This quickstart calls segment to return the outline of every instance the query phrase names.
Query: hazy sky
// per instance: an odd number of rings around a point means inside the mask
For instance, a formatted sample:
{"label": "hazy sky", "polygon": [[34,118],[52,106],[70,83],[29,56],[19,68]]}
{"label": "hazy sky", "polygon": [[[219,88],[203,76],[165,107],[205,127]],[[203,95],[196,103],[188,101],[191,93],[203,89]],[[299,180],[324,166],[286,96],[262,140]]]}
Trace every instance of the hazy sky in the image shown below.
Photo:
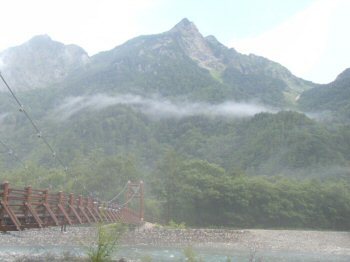
{"label": "hazy sky", "polygon": [[39,34],[47,34],[55,40],[68,44],[73,43],[82,47],[91,55],[104,50],[108,50],[130,39],[139,35],[160,33],[168,30],[185,17],[194,22],[203,35],[213,35],[224,44],[235,49],[240,52],[261,55],[284,65],[296,75],[315,82],[324,83],[332,81],[341,71],[350,66],[350,36],[349,32],[350,18],[350,0],[344,0],[29,0],[0,0],[1,7],[0,24],[0,51],[12,46],[18,45]]}

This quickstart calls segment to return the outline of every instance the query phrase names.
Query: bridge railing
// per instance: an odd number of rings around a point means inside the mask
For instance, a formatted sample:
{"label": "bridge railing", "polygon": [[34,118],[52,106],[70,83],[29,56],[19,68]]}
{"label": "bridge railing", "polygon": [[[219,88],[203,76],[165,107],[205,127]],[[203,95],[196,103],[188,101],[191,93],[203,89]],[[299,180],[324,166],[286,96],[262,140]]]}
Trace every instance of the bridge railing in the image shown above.
{"label": "bridge railing", "polygon": [[[81,224],[121,222],[122,223],[138,225],[143,223],[143,210],[137,212],[129,208],[129,205],[123,206],[124,205],[111,204],[93,200],[89,197],[84,197],[80,194],[77,198],[73,193],[67,195],[62,192],[53,193],[46,189],[34,189],[29,186],[22,189],[14,188],[10,187],[9,183],[6,182],[0,185],[0,231],[19,231],[28,228],[41,228],[50,226],[71,225]],[[139,206],[143,208],[143,192],[142,195],[142,205]],[[141,181],[140,186],[144,186]]]}

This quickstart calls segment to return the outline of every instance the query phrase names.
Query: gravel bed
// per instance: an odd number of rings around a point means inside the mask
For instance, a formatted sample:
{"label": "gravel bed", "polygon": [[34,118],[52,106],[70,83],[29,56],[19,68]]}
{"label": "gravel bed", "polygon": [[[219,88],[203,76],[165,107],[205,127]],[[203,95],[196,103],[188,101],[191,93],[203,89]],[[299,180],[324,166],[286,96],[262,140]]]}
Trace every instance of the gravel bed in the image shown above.
{"label": "gravel bed", "polygon": [[[121,245],[141,246],[178,247],[182,247],[190,245],[194,247],[206,247],[216,249],[228,249],[270,251],[287,251],[308,252],[329,255],[342,255],[349,256],[350,262],[350,232],[309,231],[291,230],[235,230],[213,229],[176,229],[154,228],[145,228],[126,233],[121,240]],[[30,246],[45,247],[49,246],[66,247],[86,247],[91,246],[96,236],[96,227],[91,227],[75,226],[73,227],[67,227],[67,232],[62,233],[59,227],[27,230],[20,232],[1,233],[0,236],[0,261],[8,261],[4,259],[5,253],[1,251],[8,247],[26,247]]]}

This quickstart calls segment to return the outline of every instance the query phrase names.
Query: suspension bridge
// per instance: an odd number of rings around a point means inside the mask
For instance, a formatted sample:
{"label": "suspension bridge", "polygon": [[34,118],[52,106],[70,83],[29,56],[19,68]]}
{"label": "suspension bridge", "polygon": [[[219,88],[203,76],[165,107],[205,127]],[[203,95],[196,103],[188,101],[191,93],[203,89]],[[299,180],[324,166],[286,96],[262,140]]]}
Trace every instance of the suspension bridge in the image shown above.
{"label": "suspension bridge", "polygon": [[[120,222],[125,224],[138,225],[142,224],[144,219],[144,189],[143,182],[133,183],[129,181],[120,193],[107,202],[92,198],[88,191],[85,197],[81,195],[77,196],[73,193],[53,192],[47,189],[37,189],[30,186],[22,188],[12,187],[7,181],[0,185],[0,231],[19,231],[31,228],[42,228],[52,226],[61,226],[100,223],[109,223]],[[63,161],[56,153],[53,146],[49,142],[11,88],[3,76],[0,71],[0,78],[12,96],[19,107],[19,111],[27,118],[37,136],[49,150],[54,158],[63,168],[67,175],[71,175],[68,170]],[[20,163],[25,166],[13,149],[7,145],[4,141],[0,140],[1,146]],[[125,193],[124,203],[119,204],[118,199],[122,193]],[[131,205],[134,199],[140,202],[136,205]],[[137,208],[132,208],[132,206],[137,206]]]}
{"label": "suspension bridge", "polygon": [[[61,192],[54,193],[46,189],[34,189],[30,186],[21,189],[17,188],[12,188],[8,182],[6,182],[0,185],[0,231],[20,231],[24,229],[35,228],[40,228],[52,226],[79,225],[97,223],[113,223],[117,222],[134,225],[142,225],[144,218],[144,192],[143,181],[137,183],[128,182],[126,186],[125,198],[125,202],[121,204],[116,203],[116,199],[107,202],[103,202],[89,197],[84,197],[81,195],[77,197],[72,193],[68,194]],[[138,206],[138,210],[133,209],[129,206],[134,199],[139,200]]]}

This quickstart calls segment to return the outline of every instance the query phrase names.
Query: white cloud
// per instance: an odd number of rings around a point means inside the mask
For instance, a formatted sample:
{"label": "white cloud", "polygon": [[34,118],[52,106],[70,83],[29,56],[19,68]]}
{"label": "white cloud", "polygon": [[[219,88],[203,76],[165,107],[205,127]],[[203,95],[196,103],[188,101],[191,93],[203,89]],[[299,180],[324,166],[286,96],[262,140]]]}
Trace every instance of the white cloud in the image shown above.
{"label": "white cloud", "polygon": [[246,103],[231,101],[219,104],[176,102],[160,98],[145,98],[138,96],[129,94],[117,96],[109,96],[102,94],[98,94],[100,95],[72,97],[65,99],[61,105],[54,111],[54,115],[61,120],[67,119],[83,110],[100,110],[107,107],[117,105],[127,105],[145,114],[152,116],[164,118],[174,117],[177,118],[203,115],[213,117],[248,117],[263,112],[273,112],[273,109],[252,103]]}
{"label": "white cloud", "polygon": [[327,48],[327,44],[333,15],[339,4],[339,0],[320,0],[314,2],[311,6],[291,17],[278,26],[261,34],[244,39],[235,39],[231,41],[230,46],[234,47],[240,52],[257,54],[278,62],[285,66],[298,76],[304,76],[313,69],[320,60]]}

